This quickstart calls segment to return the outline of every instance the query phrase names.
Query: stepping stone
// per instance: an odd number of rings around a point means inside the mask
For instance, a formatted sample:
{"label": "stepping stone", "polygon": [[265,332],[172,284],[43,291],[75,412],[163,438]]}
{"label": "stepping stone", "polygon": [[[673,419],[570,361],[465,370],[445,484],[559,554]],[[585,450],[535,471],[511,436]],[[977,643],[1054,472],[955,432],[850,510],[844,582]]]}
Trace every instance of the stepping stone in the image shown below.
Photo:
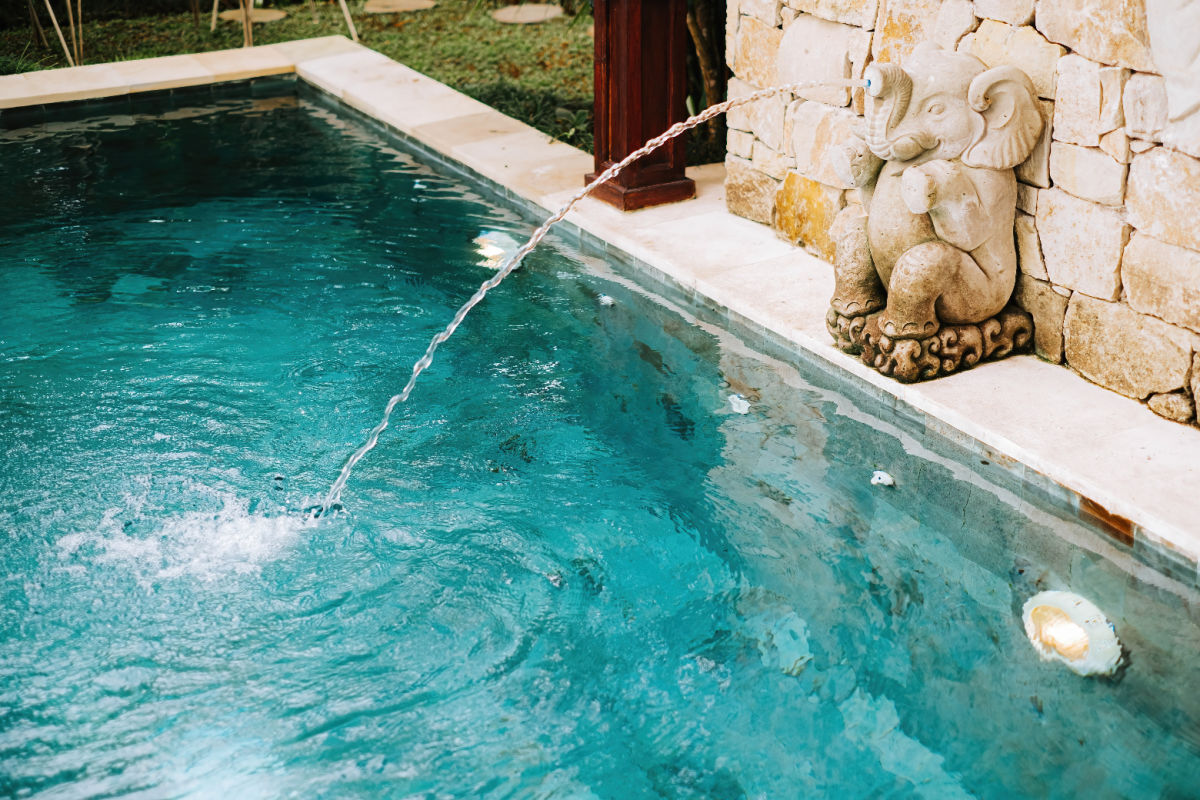
{"label": "stepping stone", "polygon": [[365,12],[369,14],[390,14],[433,9],[436,5],[436,0],[368,0],[364,8]]}
{"label": "stepping stone", "polygon": [[[277,9],[268,9],[252,8],[250,13],[251,23],[266,23],[281,20],[287,16],[285,11]],[[243,13],[241,9],[223,11],[218,15],[220,19],[229,21],[242,22],[243,18]]]}
{"label": "stepping stone", "polygon": [[501,8],[492,12],[491,16],[498,22],[512,24],[532,24],[544,22],[563,15],[563,11],[560,6],[552,4],[521,4]]}

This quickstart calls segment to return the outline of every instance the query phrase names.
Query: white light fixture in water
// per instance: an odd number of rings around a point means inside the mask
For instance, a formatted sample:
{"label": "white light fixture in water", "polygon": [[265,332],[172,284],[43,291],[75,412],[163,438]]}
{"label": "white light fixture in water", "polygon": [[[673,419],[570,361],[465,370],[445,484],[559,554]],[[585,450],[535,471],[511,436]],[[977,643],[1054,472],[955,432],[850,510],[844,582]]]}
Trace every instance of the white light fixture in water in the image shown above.
{"label": "white light fixture in water", "polygon": [[518,243],[510,236],[503,232],[489,230],[483,232],[473,240],[479,254],[483,259],[480,265],[492,269],[500,269],[504,264],[509,256],[519,248]]}
{"label": "white light fixture in water", "polygon": [[1061,591],[1046,591],[1031,597],[1023,606],[1023,620],[1026,634],[1042,659],[1059,661],[1078,674],[1086,676],[1112,674],[1119,666],[1122,656],[1122,648],[1111,623],[1093,603],[1073,593]]}

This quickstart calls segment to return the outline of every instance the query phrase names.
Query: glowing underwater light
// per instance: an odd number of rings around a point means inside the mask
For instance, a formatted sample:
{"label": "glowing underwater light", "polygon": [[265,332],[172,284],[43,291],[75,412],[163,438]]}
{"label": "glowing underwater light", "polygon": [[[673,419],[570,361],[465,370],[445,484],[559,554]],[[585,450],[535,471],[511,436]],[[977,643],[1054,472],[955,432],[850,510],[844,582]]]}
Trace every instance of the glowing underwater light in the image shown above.
{"label": "glowing underwater light", "polygon": [[1094,604],[1079,595],[1062,591],[1046,591],[1031,597],[1023,606],[1023,620],[1026,633],[1035,649],[1044,660],[1059,661],[1079,675],[1109,675],[1116,671],[1122,659],[1122,649],[1112,624]]}

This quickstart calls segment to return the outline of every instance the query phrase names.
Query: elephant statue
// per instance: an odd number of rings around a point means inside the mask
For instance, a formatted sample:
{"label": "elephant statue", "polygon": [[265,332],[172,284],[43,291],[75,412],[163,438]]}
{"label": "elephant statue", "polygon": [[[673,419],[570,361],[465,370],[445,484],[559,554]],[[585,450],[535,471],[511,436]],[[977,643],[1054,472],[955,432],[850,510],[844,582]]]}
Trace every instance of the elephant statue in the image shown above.
{"label": "elephant statue", "polygon": [[1013,168],[1027,158],[1042,132],[1043,121],[1029,76],[1013,66],[988,67],[971,55],[946,51],[924,42],[902,64],[880,63],[866,68],[865,128],[841,148],[832,166],[848,184],[858,189],[861,202],[848,204],[834,223],[836,284],[827,323],[839,349],[860,354],[867,365],[905,382],[936,377],[1028,347],[1032,338],[1032,319],[1010,304],[1017,273],[1014,226],[1017,184]]}

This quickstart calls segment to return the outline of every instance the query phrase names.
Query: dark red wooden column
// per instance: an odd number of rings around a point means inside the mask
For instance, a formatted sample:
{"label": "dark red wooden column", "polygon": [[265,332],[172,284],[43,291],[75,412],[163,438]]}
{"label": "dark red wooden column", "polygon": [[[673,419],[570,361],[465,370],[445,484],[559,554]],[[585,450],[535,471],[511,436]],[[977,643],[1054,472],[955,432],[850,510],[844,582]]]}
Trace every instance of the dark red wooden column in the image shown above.
{"label": "dark red wooden column", "polygon": [[[595,0],[595,85],[594,142],[595,172],[587,176],[589,180],[686,116],[686,0]],[[685,151],[682,136],[624,169],[615,179],[597,188],[593,195],[626,211],[694,197],[695,183],[684,175]]]}

